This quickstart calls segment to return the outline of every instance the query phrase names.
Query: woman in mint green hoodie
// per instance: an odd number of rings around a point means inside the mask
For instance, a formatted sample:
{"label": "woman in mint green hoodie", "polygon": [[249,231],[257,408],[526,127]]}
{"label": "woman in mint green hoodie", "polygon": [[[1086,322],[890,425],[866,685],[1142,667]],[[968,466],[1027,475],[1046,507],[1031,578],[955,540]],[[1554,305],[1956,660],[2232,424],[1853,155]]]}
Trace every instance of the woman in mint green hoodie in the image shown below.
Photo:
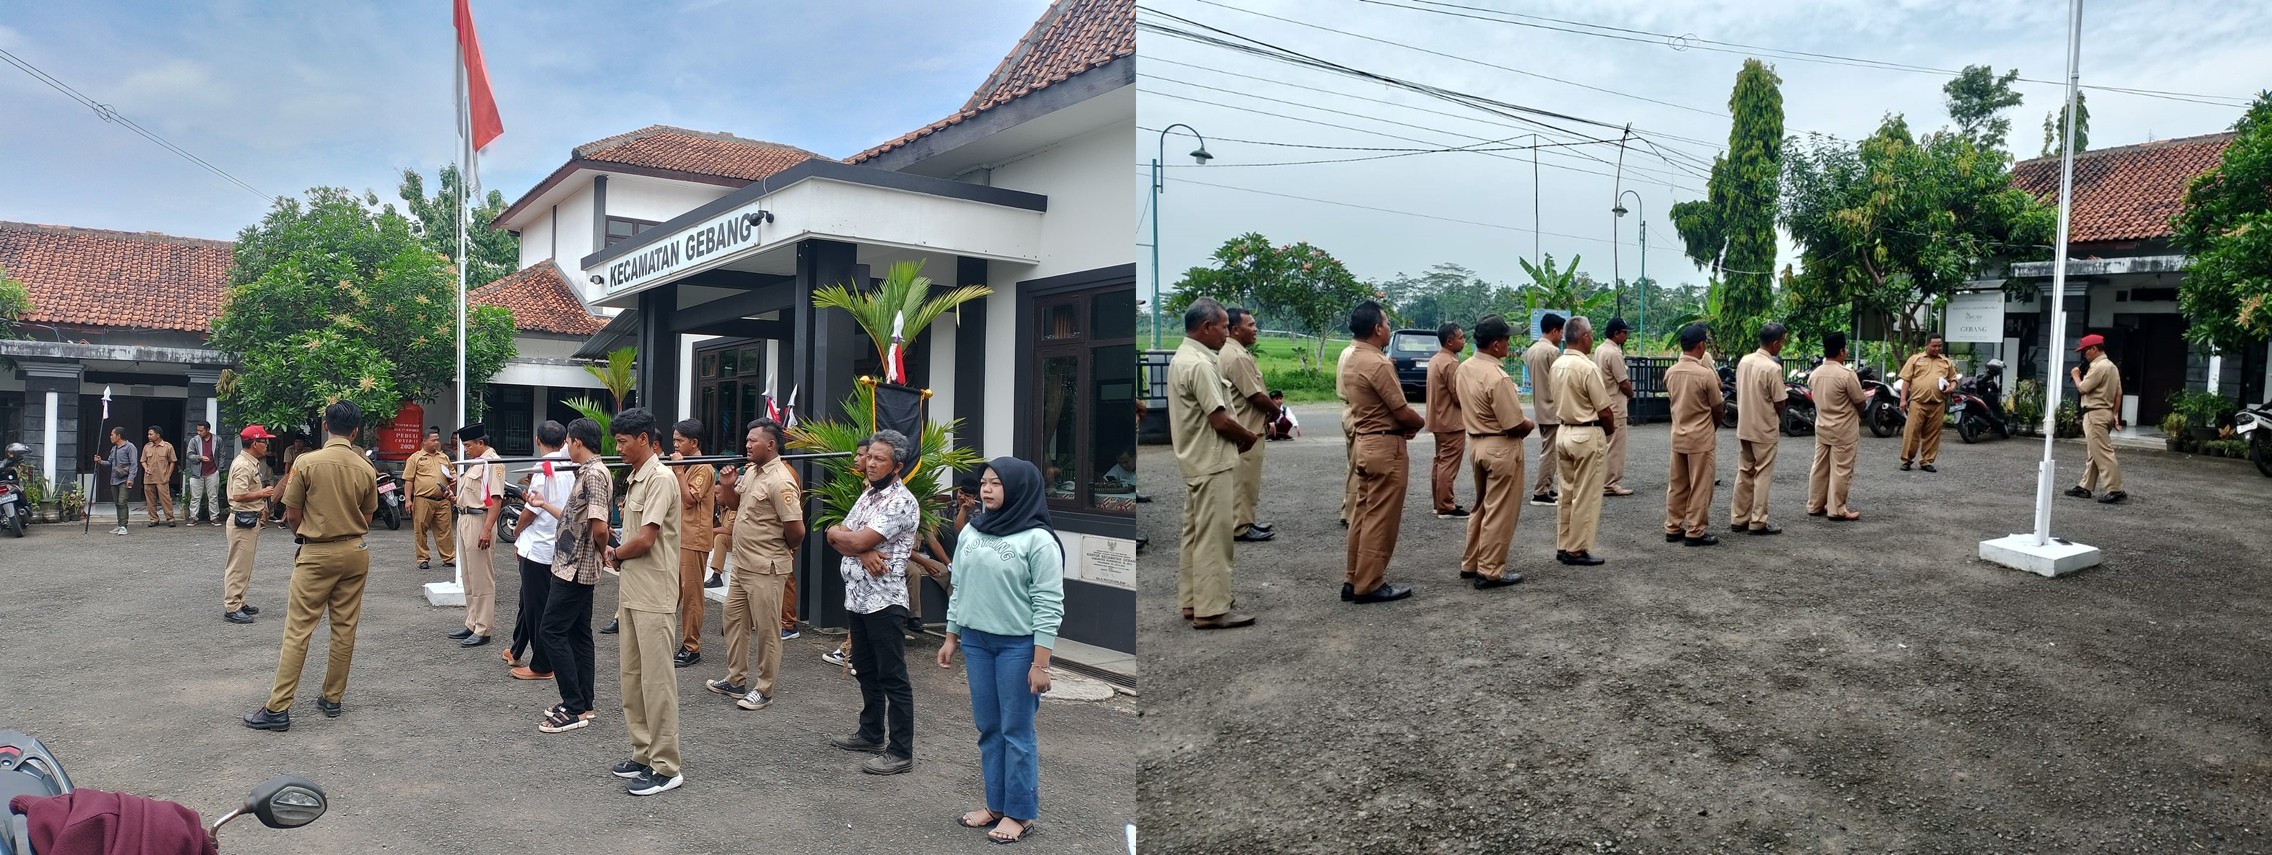
{"label": "woman in mint green hoodie", "polygon": [[986,787],[986,808],[961,814],[957,822],[968,828],[993,827],[988,836],[996,843],[1016,843],[1031,831],[1038,812],[1038,760],[1034,724],[1039,695],[1051,688],[1048,667],[1063,611],[1063,549],[1051,525],[1040,471],[1027,461],[1007,457],[994,459],[980,474],[980,499],[984,509],[957,539],[952,560],[956,581],[948,606],[946,638],[936,661],[946,669],[959,646],[963,650]]}

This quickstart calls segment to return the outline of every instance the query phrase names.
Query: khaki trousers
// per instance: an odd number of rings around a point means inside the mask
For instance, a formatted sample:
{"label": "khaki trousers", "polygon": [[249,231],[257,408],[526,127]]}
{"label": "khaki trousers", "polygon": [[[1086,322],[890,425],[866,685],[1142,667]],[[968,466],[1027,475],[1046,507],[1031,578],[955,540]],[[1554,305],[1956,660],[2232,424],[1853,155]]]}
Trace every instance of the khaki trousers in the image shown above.
{"label": "khaki trousers", "polygon": [[1343,427],[1345,442],[1345,477],[1344,492],[1340,512],[1340,518],[1346,524],[1350,519],[1350,513],[1356,496],[1357,482],[1354,460],[1354,453],[1355,436],[1353,428],[1344,423]]}
{"label": "khaki trousers", "polygon": [[1379,589],[1384,580],[1386,567],[1397,546],[1409,477],[1406,439],[1398,434],[1359,436],[1354,444],[1354,469],[1358,483],[1346,543],[1345,580],[1359,596]]}
{"label": "khaki trousers", "polygon": [[1703,537],[1709,525],[1709,507],[1714,491],[1716,472],[1716,450],[1709,449],[1701,452],[1671,452],[1668,479],[1666,514],[1664,527],[1667,534],[1681,534],[1687,537]]}
{"label": "khaki trousers", "polygon": [[625,725],[632,744],[634,761],[645,765],[665,778],[677,775],[681,771],[678,728],[678,695],[673,662],[677,637],[671,614],[618,608],[620,656],[619,681]]}
{"label": "khaki trousers", "polygon": [[1521,441],[1510,437],[1487,436],[1477,438],[1471,467],[1476,484],[1477,506],[1467,521],[1465,546],[1460,565],[1463,570],[1494,578],[1502,577],[1506,566],[1506,557],[1519,521],[1520,510],[1526,500],[1523,495],[1525,459]]}
{"label": "khaki trousers", "polygon": [[1946,417],[1946,402],[1928,405],[1912,401],[1908,408],[1901,457],[1904,464],[1913,461],[1929,465],[1936,461]]}
{"label": "khaki trousers", "polygon": [[[244,605],[254,565],[260,527],[239,528],[232,519],[225,522],[226,530],[227,555],[224,571],[224,612],[235,612]],[[224,519],[234,514],[224,513]]]}
{"label": "khaki trousers", "polygon": [[781,629],[787,631],[796,629],[798,625],[797,600],[797,577],[793,563],[784,574],[784,593],[781,602]]}
{"label": "khaki trousers", "polygon": [[362,538],[336,542],[302,544],[295,557],[278,668],[266,709],[275,712],[287,711],[293,702],[313,630],[319,616],[329,615],[329,656],[322,687],[322,698],[335,703],[343,699],[351,664],[362,597],[369,570],[369,556]]}
{"label": "khaki trousers", "polygon": [[714,549],[710,552],[709,569],[721,573],[725,570],[731,550],[733,521],[733,514],[723,514],[724,518],[721,527],[725,530],[715,533]]}
{"label": "khaki trousers", "polygon": [[2087,460],[2079,486],[2092,491],[2102,481],[2107,492],[2122,491],[2121,471],[2111,442],[2110,434],[2117,420],[2117,414],[2111,409],[2098,409],[2085,414],[2082,420],[2087,449]]}
{"label": "khaki trousers", "polygon": [[[735,685],[747,685],[759,694],[770,697],[774,694],[782,645],[779,633],[772,619],[780,610],[787,572],[773,572],[774,568],[737,568],[728,580],[723,615],[727,660],[726,682]],[[755,682],[751,682],[750,651],[753,634],[756,647]],[[786,563],[777,570],[788,569]]]}
{"label": "khaki trousers", "polygon": [[1774,441],[1761,442],[1739,441],[1739,464],[1731,511],[1731,524],[1754,528],[1765,528],[1768,524],[1769,492],[1778,443]]}
{"label": "khaki trousers", "polygon": [[1810,485],[1807,507],[1808,513],[1825,512],[1833,516],[1843,516],[1849,512],[1847,504],[1857,453],[1857,444],[1834,445],[1817,440],[1810,472]]}
{"label": "khaki trousers", "polygon": [[1557,431],[1556,449],[1559,467],[1559,480],[1568,488],[1560,495],[1556,509],[1557,550],[1573,553],[1589,553],[1597,537],[1606,466],[1607,442],[1599,427],[1577,427]]}
{"label": "khaki trousers", "polygon": [[1536,424],[1537,431],[1542,447],[1539,460],[1539,472],[1531,489],[1533,495],[1542,495],[1557,492],[1560,485],[1558,481],[1559,467],[1556,437],[1560,426],[1556,424]]}
{"label": "khaki trousers", "polygon": [[467,612],[465,626],[477,636],[488,637],[492,635],[496,586],[492,558],[492,548],[480,548],[479,542],[486,529],[486,515],[462,514],[457,521],[457,544]]}
{"label": "khaki trousers", "polygon": [[1627,411],[1621,406],[1615,413],[1615,432],[1607,441],[1605,487],[1621,487],[1627,460],[1627,440],[1629,420]]}
{"label": "khaki trousers", "polygon": [[1229,612],[1232,599],[1230,579],[1234,555],[1231,515],[1236,487],[1235,469],[1186,479],[1187,492],[1184,507],[1178,570],[1179,606],[1192,609],[1195,617],[1213,617]]}
{"label": "khaki trousers", "polygon": [[1239,455],[1238,464],[1234,470],[1237,476],[1233,517],[1234,533],[1246,532],[1257,520],[1257,510],[1262,479],[1266,442],[1257,440],[1248,451]]}
{"label": "khaki trousers", "polygon": [[149,520],[154,522],[160,520],[160,509],[163,508],[165,520],[175,520],[175,511],[169,486],[166,482],[144,482],[143,489],[146,514]]}
{"label": "khaki trousers", "polygon": [[1435,448],[1431,472],[1432,508],[1439,512],[1446,512],[1458,507],[1454,489],[1466,448],[1467,438],[1465,432],[1436,432],[1435,436]]}
{"label": "khaki trousers", "polygon": [[700,632],[704,621],[705,593],[704,585],[708,552],[682,548],[680,552],[678,620],[681,630],[680,647],[686,650],[700,652]]}
{"label": "khaki trousers", "polygon": [[457,550],[452,526],[450,505],[444,500],[419,498],[414,500],[412,519],[416,559],[420,562],[428,562],[430,558],[428,543],[429,534],[444,563],[455,561]]}

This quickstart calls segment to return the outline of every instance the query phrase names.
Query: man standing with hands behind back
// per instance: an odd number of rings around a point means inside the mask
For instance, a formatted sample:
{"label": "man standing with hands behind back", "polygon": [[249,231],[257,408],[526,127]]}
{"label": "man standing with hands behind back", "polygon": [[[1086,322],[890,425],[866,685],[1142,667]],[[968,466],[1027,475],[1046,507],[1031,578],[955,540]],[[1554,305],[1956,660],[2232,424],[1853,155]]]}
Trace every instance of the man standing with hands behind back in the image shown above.
{"label": "man standing with hands behind back", "polygon": [[[465,626],[447,637],[461,639],[461,648],[482,646],[490,641],[494,616],[495,582],[492,549],[497,517],[502,511],[505,476],[503,464],[483,463],[469,466],[454,474],[455,503],[458,507],[457,538],[460,555],[466,559],[462,574],[467,613]],[[499,457],[487,444],[485,426],[477,422],[464,426],[456,433],[468,459],[492,461]]]}
{"label": "man standing with hands behind back", "polygon": [[1557,559],[1565,565],[1598,566],[1605,560],[1590,554],[1597,536],[1609,437],[1619,429],[1605,376],[1591,353],[1595,341],[1590,320],[1582,316],[1570,319],[1565,328],[1566,352],[1555,361],[1548,378],[1561,426],[1556,435],[1555,448],[1563,492],[1557,503]]}
{"label": "man standing with hands behind back", "polygon": [[[1253,313],[1232,306],[1227,311],[1229,319],[1229,334],[1219,353],[1218,360],[1222,376],[1229,386],[1228,403],[1231,416],[1246,430],[1260,436],[1278,415],[1276,404],[1268,397],[1268,390],[1250,349],[1257,339],[1258,329]],[[1240,452],[1237,470],[1237,487],[1234,508],[1234,540],[1241,542],[1264,542],[1274,538],[1274,526],[1257,521],[1257,511],[1264,464],[1265,444],[1258,441]]]}
{"label": "man standing with hands behind back", "polygon": [[1229,385],[1222,377],[1216,353],[1228,335],[1228,314],[1221,304],[1209,298],[1198,298],[1185,312],[1186,337],[1169,363],[1167,397],[1172,444],[1186,489],[1179,554],[1178,585],[1182,613],[1195,629],[1219,629],[1252,625],[1254,617],[1232,612],[1231,573],[1234,553],[1232,523],[1235,504],[1237,456],[1259,440],[1229,414]]}
{"label": "man standing with hands behind back", "polygon": [[1346,540],[1345,577],[1341,600],[1364,605],[1408,598],[1411,588],[1385,582],[1385,571],[1397,544],[1409,474],[1407,442],[1425,426],[1425,419],[1407,403],[1394,367],[1384,352],[1391,334],[1381,305],[1369,300],[1357,305],[1348,323],[1356,350],[1337,379],[1338,392],[1354,434],[1353,459],[1358,486]]}
{"label": "man standing with hands behind back", "polygon": [[1913,461],[1919,462],[1923,471],[1933,472],[1945,419],[1948,394],[1958,376],[1952,363],[1944,354],[1944,341],[1938,333],[1928,336],[1925,350],[1906,361],[1898,376],[1908,401],[1907,422],[1901,452],[1901,470],[1910,471]]}
{"label": "man standing with hands behind back", "polygon": [[1630,336],[1630,327],[1622,317],[1613,317],[1606,325],[1603,340],[1596,343],[1593,358],[1605,376],[1615,418],[1614,431],[1609,437],[1605,468],[1604,495],[1627,496],[1634,492],[1622,484],[1627,455],[1626,448],[1629,420],[1629,404],[1634,387],[1630,377],[1630,368],[1622,346]]}
{"label": "man standing with hands behind back", "polygon": [[1739,472],[1733,492],[1731,531],[1756,535],[1777,535],[1783,530],[1768,523],[1768,496],[1779,439],[1781,418],[1786,407],[1788,393],[1778,356],[1787,341],[1787,327],[1772,321],[1761,327],[1758,337],[1761,347],[1740,360],[1735,383],[1739,402]]}
{"label": "man standing with hands behind back", "polygon": [[322,448],[300,455],[283,497],[285,523],[301,544],[295,558],[285,631],[272,693],[265,705],[242,717],[246,728],[286,732],[290,726],[290,711],[316,620],[328,616],[330,648],[318,709],[327,717],[339,717],[352,658],[360,609],[370,562],[364,539],[377,504],[376,471],[351,443],[363,420],[359,408],[349,400],[329,404],[323,419],[328,436]]}
{"label": "man standing with hands behind back", "polygon": [[1463,329],[1457,323],[1447,322],[1438,327],[1440,349],[1429,359],[1425,374],[1425,399],[1428,427],[1436,440],[1431,476],[1431,494],[1434,511],[1439,519],[1467,519],[1470,512],[1456,502],[1455,485],[1466,447],[1467,429],[1462,397],[1457,378],[1461,363],[1459,355],[1466,345]]}
{"label": "man standing with hands behind back", "polygon": [[1541,441],[1540,471],[1533,486],[1531,504],[1541,506],[1553,506],[1557,500],[1557,463],[1556,440],[1559,423],[1550,377],[1553,363],[1560,357],[1565,320],[1562,316],[1549,312],[1541,318],[1541,337],[1525,350],[1523,358],[1532,389],[1533,416]]}
{"label": "man standing with hands behind back", "polygon": [[1461,364],[1457,376],[1465,433],[1475,443],[1473,468],[1479,505],[1467,522],[1460,575],[1480,590],[1518,583],[1523,576],[1506,568],[1506,557],[1519,517],[1523,499],[1525,458],[1522,441],[1536,426],[1523,416],[1517,392],[1502,363],[1509,354],[1510,327],[1500,315],[1488,315],[1476,323],[1476,352]]}
{"label": "man standing with hands behind back", "polygon": [[1681,330],[1679,341],[1683,354],[1664,374],[1664,384],[1670,403],[1671,435],[1665,527],[1665,541],[1700,547],[1719,544],[1717,536],[1707,533],[1709,509],[1716,481],[1716,437],[1725,402],[1717,373],[1707,360],[1706,349],[1710,339],[1708,327],[1702,323],[1690,323]]}
{"label": "man standing with hands behind back", "polygon": [[455,567],[456,541],[451,522],[451,509],[448,485],[451,477],[450,458],[442,449],[442,435],[438,428],[429,426],[420,450],[411,454],[404,464],[404,490],[412,501],[413,536],[419,570],[430,570],[428,540],[429,535],[445,567]]}
{"label": "man standing with hands behind back", "polygon": [[1855,372],[1844,363],[1848,357],[1845,333],[1832,331],[1824,336],[1824,362],[1810,373],[1809,386],[1819,411],[1816,418],[1816,446],[1810,474],[1808,513],[1841,522],[1860,520],[1861,515],[1848,509],[1847,500],[1854,469],[1860,426],[1860,410],[1865,393]]}
{"label": "man standing with hands behind back", "polygon": [[677,479],[660,461],[663,433],[648,410],[633,407],[618,414],[609,425],[624,462],[633,468],[626,482],[622,543],[606,552],[620,573],[618,621],[620,625],[619,688],[633,756],[612,766],[612,773],[628,780],[625,791],[634,796],[652,795],[679,787],[683,782],[679,742],[677,686],[672,658],[679,641],[671,621],[679,603],[682,495]]}

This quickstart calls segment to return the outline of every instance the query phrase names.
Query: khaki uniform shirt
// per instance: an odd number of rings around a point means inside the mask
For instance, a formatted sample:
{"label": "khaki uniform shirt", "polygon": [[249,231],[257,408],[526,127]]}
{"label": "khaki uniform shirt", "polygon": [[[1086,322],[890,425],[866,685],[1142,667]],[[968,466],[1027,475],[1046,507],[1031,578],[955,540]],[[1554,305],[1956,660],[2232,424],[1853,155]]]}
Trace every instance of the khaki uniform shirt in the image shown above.
{"label": "khaki uniform shirt", "polygon": [[1852,445],[1859,441],[1860,409],[1865,399],[1865,392],[1854,370],[1839,361],[1826,360],[1810,372],[1809,383],[1816,406],[1816,434],[1821,441],[1837,446]]}
{"label": "khaki uniform shirt", "polygon": [[2106,409],[2118,412],[2123,393],[2120,373],[2110,359],[2103,354],[2092,361],[2077,386],[2079,398],[2078,406],[2085,410]]}
{"label": "khaki uniform shirt", "polygon": [[[1336,376],[1346,371],[1351,356],[1355,353],[1356,346],[1354,341],[1341,351],[1337,358]],[[1340,426],[1345,436],[1353,439],[1354,435],[1353,430],[1347,418],[1347,412],[1345,407],[1342,414]]]}
{"label": "khaki uniform shirt", "polygon": [[1262,410],[1253,405],[1250,396],[1260,394],[1267,397],[1268,388],[1250,351],[1235,339],[1227,339],[1217,358],[1220,373],[1229,386],[1228,409],[1233,419],[1249,430],[1260,434],[1266,426],[1266,419]]}
{"label": "khaki uniform shirt", "polygon": [[264,464],[248,450],[241,450],[229,467],[226,491],[230,510],[238,512],[253,512],[266,510],[266,500],[258,499],[240,501],[234,497],[261,489],[264,476]]}
{"label": "khaki uniform shirt", "polygon": [[[504,494],[506,476],[503,464],[492,464],[468,466],[458,478],[454,502],[459,508],[487,509],[489,497],[501,498]],[[500,458],[494,448],[486,448],[479,459],[494,460]]]}
{"label": "khaki uniform shirt", "polygon": [[158,484],[169,482],[179,461],[176,450],[172,444],[161,439],[157,442],[147,443],[142,447],[142,459],[143,479],[145,483]]}
{"label": "khaki uniform shirt", "polygon": [[1944,356],[1933,357],[1921,352],[1908,359],[1897,376],[1904,384],[1904,392],[1910,402],[1931,406],[1946,403],[1949,391],[1941,388],[1939,381],[1943,379],[1948,381],[1952,390],[1958,376],[1952,362]]}
{"label": "khaki uniform shirt", "polygon": [[1543,426],[1552,426],[1560,423],[1550,378],[1553,365],[1562,352],[1555,343],[1541,338],[1523,352],[1523,360],[1528,370],[1532,386],[1533,419],[1536,424]]}
{"label": "khaki uniform shirt", "polygon": [[714,547],[713,520],[716,514],[716,501],[713,489],[717,480],[716,468],[710,465],[699,464],[674,468],[681,470],[682,484],[690,486],[695,491],[697,498],[693,508],[685,508],[682,502],[682,512],[685,523],[681,536],[681,548],[706,553]]}
{"label": "khaki uniform shirt", "polygon": [[624,539],[637,538],[645,526],[652,524],[659,529],[652,548],[637,557],[619,560],[620,581],[619,606],[625,610],[668,614],[677,611],[678,598],[681,507],[678,480],[658,458],[651,458],[629,475],[623,509]]}
{"label": "khaki uniform shirt", "polygon": [[295,533],[308,542],[319,543],[341,541],[362,537],[368,532],[370,518],[377,508],[376,471],[346,438],[330,437],[320,449],[302,453],[295,461],[294,476],[283,494],[284,505],[301,510],[301,521]]}
{"label": "khaki uniform shirt", "polygon": [[1739,410],[1738,437],[1742,442],[1777,442],[1780,427],[1778,414],[1773,404],[1785,400],[1788,394],[1779,361],[1764,348],[1743,357],[1738,365],[1735,388],[1738,396]]}
{"label": "khaki uniform shirt", "polygon": [[1380,347],[1369,342],[1354,342],[1355,350],[1337,377],[1337,392],[1344,405],[1344,419],[1351,427],[1354,436],[1391,433],[1402,434],[1403,428],[1396,422],[1395,414],[1409,406],[1393,364]]}
{"label": "khaki uniform shirt", "polygon": [[1548,376],[1559,424],[1569,424],[1599,421],[1599,411],[1611,408],[1611,396],[1599,365],[1589,355],[1567,350],[1550,367]]}
{"label": "khaki uniform shirt", "polygon": [[1522,424],[1524,420],[1517,390],[1500,359],[1479,351],[1460,363],[1454,381],[1465,407],[1461,409],[1464,431],[1473,436],[1502,435]]}
{"label": "khaki uniform shirt", "polygon": [[1171,360],[1168,375],[1168,405],[1172,444],[1181,475],[1188,480],[1234,469],[1238,461],[1237,444],[1215,432],[1209,421],[1209,415],[1219,409],[1227,409],[1230,386],[1220,373],[1215,353],[1196,341],[1186,338]]}
{"label": "khaki uniform shirt", "polygon": [[802,502],[793,473],[784,461],[777,458],[763,467],[745,466],[743,474],[735,486],[739,504],[730,529],[735,573],[748,572],[764,575],[782,575],[793,571],[793,552],[783,539],[782,524],[803,521]]}
{"label": "khaki uniform shirt", "polygon": [[1438,433],[1457,433],[1466,430],[1463,412],[1464,396],[1456,379],[1463,364],[1456,354],[1440,347],[1430,359],[1426,369],[1426,385],[1427,422],[1429,430]]}
{"label": "khaki uniform shirt", "polygon": [[1603,372],[1607,389],[1612,401],[1611,407],[1618,417],[1626,417],[1629,413],[1629,399],[1619,384],[1630,380],[1630,369],[1625,355],[1620,346],[1613,341],[1605,339],[1597,344],[1593,356],[1596,363]]}
{"label": "khaki uniform shirt", "polygon": [[1664,374],[1664,383],[1670,400],[1671,430],[1671,450],[1676,453],[1701,453],[1715,450],[1717,425],[1713,413],[1714,407],[1725,403],[1717,373],[1703,358],[1682,355]]}
{"label": "khaki uniform shirt", "polygon": [[445,486],[445,474],[449,459],[447,454],[439,451],[430,453],[422,449],[407,457],[404,466],[405,490],[408,496],[415,498],[446,500],[449,496]]}

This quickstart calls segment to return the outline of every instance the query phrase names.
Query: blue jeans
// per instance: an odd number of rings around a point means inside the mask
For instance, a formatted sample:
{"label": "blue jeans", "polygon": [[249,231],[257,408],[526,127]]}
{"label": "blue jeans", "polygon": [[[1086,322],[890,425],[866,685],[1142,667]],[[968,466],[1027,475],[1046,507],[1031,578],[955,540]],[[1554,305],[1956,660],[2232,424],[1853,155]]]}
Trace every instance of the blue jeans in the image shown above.
{"label": "blue jeans", "polygon": [[1034,659],[1034,637],[997,635],[963,626],[960,636],[968,678],[974,721],[980,733],[979,743],[988,810],[1021,820],[1032,820],[1038,816],[1038,757],[1034,724],[1039,698],[1030,688],[1027,676]]}

